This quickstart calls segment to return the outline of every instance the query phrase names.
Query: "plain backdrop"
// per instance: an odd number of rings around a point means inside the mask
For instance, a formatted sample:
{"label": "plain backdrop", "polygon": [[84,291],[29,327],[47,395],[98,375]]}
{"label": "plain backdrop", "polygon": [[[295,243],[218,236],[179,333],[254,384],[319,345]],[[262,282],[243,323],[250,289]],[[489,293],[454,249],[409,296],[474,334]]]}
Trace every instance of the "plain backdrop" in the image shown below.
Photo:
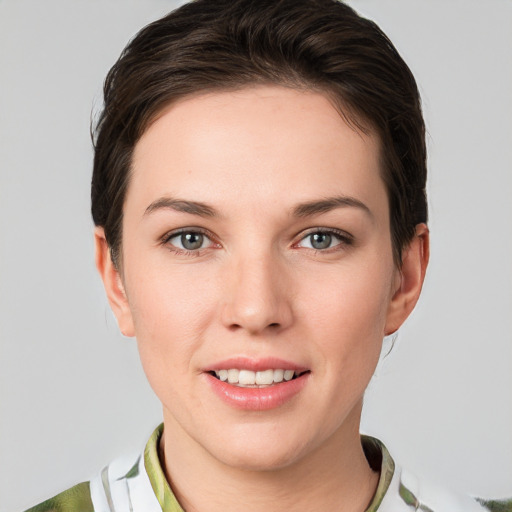
{"label": "plain backdrop", "polygon": [[[101,84],[107,72],[130,37],[145,24],[172,9],[177,2],[158,0],[0,0],[0,511],[17,511],[90,477],[114,457],[140,449],[161,419],[160,405],[150,390],[138,361],[135,342],[120,335],[95,272],[89,198],[92,153],[89,131],[90,114],[101,107]],[[363,430],[382,438],[397,461],[415,473],[464,492],[486,496],[512,495],[512,148],[512,2],[505,0],[353,0],[350,4],[382,26],[416,75],[422,95],[428,130],[432,256],[424,292],[416,311],[401,331],[394,348],[379,367],[366,395]]]}

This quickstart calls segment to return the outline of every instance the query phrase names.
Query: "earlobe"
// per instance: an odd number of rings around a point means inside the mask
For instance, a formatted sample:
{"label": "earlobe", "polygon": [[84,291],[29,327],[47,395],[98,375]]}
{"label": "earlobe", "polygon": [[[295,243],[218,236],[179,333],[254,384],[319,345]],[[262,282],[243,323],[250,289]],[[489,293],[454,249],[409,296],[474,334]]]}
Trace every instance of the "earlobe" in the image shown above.
{"label": "earlobe", "polygon": [[107,297],[113,312],[116,317],[119,328],[123,335],[130,337],[135,335],[133,320],[122,280],[118,270],[112,261],[110,250],[102,227],[96,227],[94,232],[95,244],[95,260],[98,271],[103,282]]}
{"label": "earlobe", "polygon": [[415,307],[420,295],[424,280],[429,258],[429,231],[427,225],[422,223],[416,226],[416,232],[415,236],[403,253],[402,264],[398,277],[398,281],[396,289],[389,305],[385,330],[385,336],[392,334],[398,330]]}

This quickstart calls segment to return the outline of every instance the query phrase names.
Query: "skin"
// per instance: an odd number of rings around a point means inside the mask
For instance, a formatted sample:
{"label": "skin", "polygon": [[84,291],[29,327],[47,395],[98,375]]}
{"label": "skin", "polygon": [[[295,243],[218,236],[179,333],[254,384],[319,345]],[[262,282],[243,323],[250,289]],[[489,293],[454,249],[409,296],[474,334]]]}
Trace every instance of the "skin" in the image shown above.
{"label": "skin", "polygon": [[[402,269],[396,269],[392,254],[387,193],[379,172],[379,139],[372,134],[365,135],[350,128],[325,96],[271,85],[233,91],[209,93],[182,99],[164,111],[142,136],[134,151],[133,172],[124,207],[122,264],[120,272],[112,264],[102,228],[96,229],[96,262],[122,333],[137,338],[142,363],[149,381],[163,405],[165,429],[161,449],[161,460],[176,495],[186,510],[236,510],[243,498],[244,510],[282,510],[287,506],[308,510],[365,510],[375,491],[379,475],[371,471],[361,449],[359,430],[363,394],[378,362],[383,337],[397,330],[412,310],[420,294],[428,258],[428,229],[419,224],[416,236],[404,252]],[[279,407],[264,411],[237,410],[212,392],[205,369],[213,363],[234,357],[259,358],[278,357],[308,369],[309,375],[301,391]],[[201,249],[187,252],[180,248],[180,236],[170,237],[178,230],[203,231],[207,237]],[[169,198],[199,202],[216,211],[214,216],[180,207],[169,207]],[[297,207],[335,197],[352,198],[348,203],[325,209]],[[337,230],[326,249],[312,248],[312,233]]]}

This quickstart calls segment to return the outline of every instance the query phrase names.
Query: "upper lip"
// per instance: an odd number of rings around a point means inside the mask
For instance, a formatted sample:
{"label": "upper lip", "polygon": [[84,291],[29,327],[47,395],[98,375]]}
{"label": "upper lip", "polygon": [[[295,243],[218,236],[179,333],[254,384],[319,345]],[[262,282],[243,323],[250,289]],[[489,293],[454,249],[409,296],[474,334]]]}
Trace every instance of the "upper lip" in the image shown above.
{"label": "upper lip", "polygon": [[300,364],[273,357],[254,359],[241,356],[242,357],[232,357],[209,365],[202,370],[208,372],[219,370],[239,369],[241,370],[262,371],[270,369],[274,369],[293,370],[297,372],[303,372],[308,370],[308,368]]}

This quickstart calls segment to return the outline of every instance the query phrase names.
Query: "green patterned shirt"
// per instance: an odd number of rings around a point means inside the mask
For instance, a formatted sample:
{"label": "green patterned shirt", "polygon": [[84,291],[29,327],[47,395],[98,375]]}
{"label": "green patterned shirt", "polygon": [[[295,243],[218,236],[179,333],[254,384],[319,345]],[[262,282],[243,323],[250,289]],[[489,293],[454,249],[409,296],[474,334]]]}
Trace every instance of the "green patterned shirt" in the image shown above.
{"label": "green patterned shirt", "polygon": [[[135,457],[119,459],[111,463],[89,482],[81,483],[25,512],[184,512],[166,479],[158,457],[158,443],[163,431],[162,424],[153,433],[146,445],[143,453]],[[375,438],[362,435],[362,442],[365,453],[372,468],[380,471],[380,477],[375,495],[366,512],[410,512],[415,511],[434,512],[512,512],[512,500],[480,500],[454,494],[416,479],[413,475],[397,467],[385,446]]]}

